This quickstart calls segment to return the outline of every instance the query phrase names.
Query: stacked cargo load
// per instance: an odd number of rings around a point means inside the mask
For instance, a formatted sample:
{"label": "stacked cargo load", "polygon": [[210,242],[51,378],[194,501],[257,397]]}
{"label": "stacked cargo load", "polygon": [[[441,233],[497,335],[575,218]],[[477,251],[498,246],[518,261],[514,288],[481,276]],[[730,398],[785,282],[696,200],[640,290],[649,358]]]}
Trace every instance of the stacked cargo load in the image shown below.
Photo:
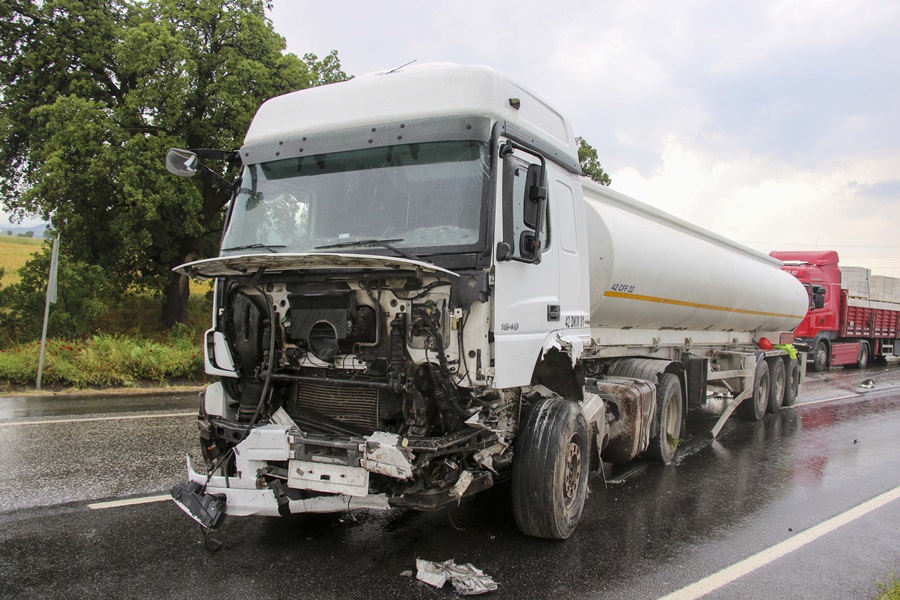
{"label": "stacked cargo load", "polygon": [[849,290],[849,296],[868,299],[869,295],[871,270],[863,267],[849,266],[840,266],[841,280],[841,288]]}
{"label": "stacked cargo load", "polygon": [[876,301],[900,304],[900,278],[881,276],[876,275],[870,277],[869,292],[869,299]]}

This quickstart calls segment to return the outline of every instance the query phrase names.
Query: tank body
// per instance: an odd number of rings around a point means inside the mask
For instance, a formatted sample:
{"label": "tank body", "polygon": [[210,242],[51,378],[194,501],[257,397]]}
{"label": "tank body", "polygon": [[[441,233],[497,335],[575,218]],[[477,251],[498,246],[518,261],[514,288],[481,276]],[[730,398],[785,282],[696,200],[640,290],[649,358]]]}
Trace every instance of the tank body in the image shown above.
{"label": "tank body", "polygon": [[691,331],[729,331],[772,332],[793,330],[803,319],[808,307],[808,295],[797,279],[780,270],[781,262],[681,220],[610,189],[585,180],[583,184],[589,253],[591,327],[638,329],[671,329]]}

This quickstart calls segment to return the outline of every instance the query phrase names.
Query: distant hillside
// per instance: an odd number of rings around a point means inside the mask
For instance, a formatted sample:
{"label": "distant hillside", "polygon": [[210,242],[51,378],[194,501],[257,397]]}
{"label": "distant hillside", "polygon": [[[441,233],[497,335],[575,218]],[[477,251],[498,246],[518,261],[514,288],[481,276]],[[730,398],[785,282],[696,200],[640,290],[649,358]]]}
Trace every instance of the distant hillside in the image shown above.
{"label": "distant hillside", "polygon": [[37,238],[43,238],[49,224],[43,223],[39,223],[28,227],[12,224],[0,224],[0,235],[8,236],[10,231],[12,232],[12,236],[25,235],[29,232],[32,232],[32,237]]}

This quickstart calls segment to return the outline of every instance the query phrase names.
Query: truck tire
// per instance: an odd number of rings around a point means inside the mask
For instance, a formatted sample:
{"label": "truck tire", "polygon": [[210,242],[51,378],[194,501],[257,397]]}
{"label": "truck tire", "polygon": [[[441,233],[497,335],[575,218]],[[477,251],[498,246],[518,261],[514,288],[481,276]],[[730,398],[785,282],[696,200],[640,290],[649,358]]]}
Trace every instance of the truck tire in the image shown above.
{"label": "truck tire", "polygon": [[787,379],[786,389],[783,406],[789,407],[794,405],[799,392],[799,385],[801,373],[801,366],[798,360],[792,360],[788,359],[788,364],[786,369]]}
{"label": "truck tire", "polygon": [[813,361],[812,365],[815,372],[823,372],[828,368],[829,358],[829,349],[828,344],[824,341],[820,340],[816,345],[813,352]]}
{"label": "truck tire", "polygon": [[751,397],[745,399],[737,408],[740,417],[745,420],[752,421],[758,421],[762,419],[766,412],[769,399],[769,392],[770,384],[768,364],[764,358],[758,362],[755,372],[753,388],[753,393]]}
{"label": "truck tire", "polygon": [[766,359],[768,363],[770,375],[770,381],[769,398],[766,410],[770,413],[776,413],[782,408],[784,401],[788,384],[784,361],[781,356]]}
{"label": "truck tire", "polygon": [[649,458],[667,464],[671,463],[680,440],[681,427],[682,423],[683,397],[680,381],[676,375],[667,373],[659,374],[656,398],[656,427],[651,433],[651,437],[647,454]]}
{"label": "truck tire", "polygon": [[865,369],[869,362],[869,347],[867,342],[861,342],[858,352],[857,361],[854,365],[850,365],[859,369]]}
{"label": "truck tire", "polygon": [[589,470],[589,440],[587,423],[579,406],[572,402],[558,398],[548,398],[540,401],[532,410],[525,424],[518,433],[515,448],[512,478],[512,499],[514,516],[518,527],[526,535],[555,539],[567,539],[573,532],[580,519],[586,495]]}

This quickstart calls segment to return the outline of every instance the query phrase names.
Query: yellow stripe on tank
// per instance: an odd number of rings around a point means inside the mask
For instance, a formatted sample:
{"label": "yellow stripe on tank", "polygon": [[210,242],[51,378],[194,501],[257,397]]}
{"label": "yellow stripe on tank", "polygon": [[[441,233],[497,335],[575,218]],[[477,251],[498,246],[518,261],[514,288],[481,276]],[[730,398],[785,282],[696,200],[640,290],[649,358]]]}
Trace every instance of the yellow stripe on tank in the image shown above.
{"label": "yellow stripe on tank", "polygon": [[730,313],[799,319],[803,319],[806,315],[797,315],[776,313],[735,308],[690,302],[672,299],[621,292],[611,291],[606,291],[603,296],[608,297],[626,299],[686,307],[720,311]]}

